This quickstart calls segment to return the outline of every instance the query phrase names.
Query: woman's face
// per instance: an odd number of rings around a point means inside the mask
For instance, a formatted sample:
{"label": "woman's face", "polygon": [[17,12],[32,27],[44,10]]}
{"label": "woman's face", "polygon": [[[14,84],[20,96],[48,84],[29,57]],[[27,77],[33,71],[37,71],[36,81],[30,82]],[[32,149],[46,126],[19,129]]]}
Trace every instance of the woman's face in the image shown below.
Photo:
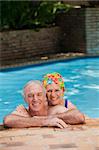
{"label": "woman's face", "polygon": [[46,93],[49,105],[52,106],[60,104],[62,99],[63,99],[63,91],[59,86],[58,84],[52,83],[53,84],[48,84],[46,88]]}

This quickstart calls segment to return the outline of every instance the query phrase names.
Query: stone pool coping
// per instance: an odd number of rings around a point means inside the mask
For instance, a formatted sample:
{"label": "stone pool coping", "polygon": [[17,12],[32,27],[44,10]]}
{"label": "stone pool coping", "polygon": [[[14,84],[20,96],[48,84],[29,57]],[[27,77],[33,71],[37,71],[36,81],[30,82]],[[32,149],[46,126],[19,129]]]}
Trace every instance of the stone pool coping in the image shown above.
{"label": "stone pool coping", "polygon": [[10,65],[6,65],[0,66],[1,71],[2,70],[7,69],[11,68],[9,69],[16,67],[14,68],[18,67],[22,67],[31,65],[35,65],[44,63],[48,63],[56,61],[68,60],[73,59],[79,58],[94,57],[99,57],[99,54],[92,54],[78,53],[59,53],[57,54],[53,54],[41,56],[35,57],[34,56],[33,60],[25,62],[27,61],[25,60],[24,59],[22,63],[18,63]]}
{"label": "stone pool coping", "polygon": [[86,122],[85,124],[77,125],[69,125],[68,128],[64,129],[54,128],[49,128],[45,127],[39,128],[41,127],[35,128],[26,128],[4,129],[3,125],[0,126],[1,127],[0,134],[0,149],[3,150],[22,150],[20,149],[29,150],[99,150],[99,118],[95,119],[88,118],[87,120],[86,118]]}

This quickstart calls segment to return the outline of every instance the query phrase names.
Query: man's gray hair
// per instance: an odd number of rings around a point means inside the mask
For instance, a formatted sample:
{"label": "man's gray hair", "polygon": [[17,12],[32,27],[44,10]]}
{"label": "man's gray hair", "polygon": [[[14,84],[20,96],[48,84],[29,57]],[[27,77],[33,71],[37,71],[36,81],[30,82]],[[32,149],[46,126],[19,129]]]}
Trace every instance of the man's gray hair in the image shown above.
{"label": "man's gray hair", "polygon": [[30,81],[26,83],[27,84],[23,87],[23,91],[22,94],[23,92],[23,97],[25,97],[25,89],[28,85],[35,84],[39,85],[43,90],[45,95],[46,95],[45,89],[41,81],[37,80],[30,80]]}

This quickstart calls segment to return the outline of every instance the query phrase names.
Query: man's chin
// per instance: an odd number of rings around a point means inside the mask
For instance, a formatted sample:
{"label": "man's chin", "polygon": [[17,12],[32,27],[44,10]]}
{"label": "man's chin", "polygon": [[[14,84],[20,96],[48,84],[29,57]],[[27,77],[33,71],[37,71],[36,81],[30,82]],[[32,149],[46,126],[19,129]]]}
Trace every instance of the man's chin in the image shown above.
{"label": "man's chin", "polygon": [[36,106],[32,107],[32,111],[36,112],[34,111],[40,111],[41,107],[34,107]]}
{"label": "man's chin", "polygon": [[32,109],[35,111],[37,110],[38,111],[42,108],[40,107],[36,107]]}

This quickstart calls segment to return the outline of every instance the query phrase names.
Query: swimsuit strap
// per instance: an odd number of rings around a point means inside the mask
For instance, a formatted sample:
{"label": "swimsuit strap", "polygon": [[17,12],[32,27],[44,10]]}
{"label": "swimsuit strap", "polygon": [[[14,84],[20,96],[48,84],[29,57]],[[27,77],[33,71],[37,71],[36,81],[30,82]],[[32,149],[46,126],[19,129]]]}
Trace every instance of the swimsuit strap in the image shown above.
{"label": "swimsuit strap", "polygon": [[66,98],[65,103],[65,107],[68,108],[68,100]]}

